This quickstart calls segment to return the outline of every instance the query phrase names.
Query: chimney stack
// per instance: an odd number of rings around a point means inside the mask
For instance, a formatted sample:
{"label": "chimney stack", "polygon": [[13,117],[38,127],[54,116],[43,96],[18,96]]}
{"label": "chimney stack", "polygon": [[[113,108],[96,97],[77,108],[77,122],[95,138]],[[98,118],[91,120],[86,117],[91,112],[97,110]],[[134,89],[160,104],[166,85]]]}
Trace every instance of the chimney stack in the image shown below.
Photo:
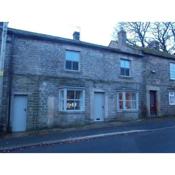
{"label": "chimney stack", "polygon": [[152,41],[148,44],[148,48],[155,49],[156,50],[160,50],[160,46],[158,41],[154,40]]}
{"label": "chimney stack", "polygon": [[125,32],[122,28],[118,33],[118,44],[119,48],[122,47],[126,46],[126,38],[127,40],[126,34],[126,30]]}
{"label": "chimney stack", "polygon": [[76,40],[80,40],[80,32],[75,31],[73,34],[73,39]]}

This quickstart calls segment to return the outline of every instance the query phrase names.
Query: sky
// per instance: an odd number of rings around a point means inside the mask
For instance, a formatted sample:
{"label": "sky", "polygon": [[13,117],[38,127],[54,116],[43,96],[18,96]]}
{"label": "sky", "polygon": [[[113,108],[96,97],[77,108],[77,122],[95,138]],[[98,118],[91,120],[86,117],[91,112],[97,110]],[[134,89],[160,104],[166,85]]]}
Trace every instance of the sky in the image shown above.
{"label": "sky", "polygon": [[[78,27],[81,33],[81,40],[88,42],[100,44],[104,45],[108,45],[112,37],[113,28],[117,22],[126,21],[175,21],[175,0],[92,0],[0,0],[0,21],[9,21],[9,27],[36,32],[59,36],[67,38],[72,38],[72,33]],[[46,174],[73,174],[76,169],[76,174],[101,174],[129,174],[140,175],[157,174],[161,175],[166,174],[172,174],[174,171],[174,156],[170,155],[139,155],[134,154],[130,155],[115,154],[95,155],[76,155],[78,154],[70,155],[66,154],[67,158],[63,154],[35,155],[26,156],[25,154],[19,155],[6,155],[0,155],[1,174],[15,174],[16,171],[18,175],[23,174]]]}
{"label": "sky", "polygon": [[[72,34],[75,30],[79,30],[81,34],[81,40],[84,41],[104,45],[108,45],[112,37],[113,30],[117,22],[125,21],[142,20],[147,20],[147,21],[160,19],[167,20],[171,17],[175,16],[174,13],[174,6],[169,6],[169,9],[166,14],[160,15],[165,5],[160,3],[159,7],[156,2],[150,0],[144,1],[134,0],[130,1],[124,0],[120,1],[112,0],[32,0],[28,1],[24,0],[0,0],[0,21],[9,21],[9,27],[42,33],[63,37],[68,38],[72,38]],[[157,12],[155,14],[155,9],[154,4],[157,8]]]}

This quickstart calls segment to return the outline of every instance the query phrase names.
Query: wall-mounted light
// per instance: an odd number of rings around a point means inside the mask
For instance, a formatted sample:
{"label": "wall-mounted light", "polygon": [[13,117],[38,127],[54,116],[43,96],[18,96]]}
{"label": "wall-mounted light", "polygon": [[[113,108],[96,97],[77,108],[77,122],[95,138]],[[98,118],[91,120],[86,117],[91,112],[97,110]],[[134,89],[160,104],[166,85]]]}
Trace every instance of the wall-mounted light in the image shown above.
{"label": "wall-mounted light", "polygon": [[155,74],[157,72],[155,70],[151,70],[151,73]]}

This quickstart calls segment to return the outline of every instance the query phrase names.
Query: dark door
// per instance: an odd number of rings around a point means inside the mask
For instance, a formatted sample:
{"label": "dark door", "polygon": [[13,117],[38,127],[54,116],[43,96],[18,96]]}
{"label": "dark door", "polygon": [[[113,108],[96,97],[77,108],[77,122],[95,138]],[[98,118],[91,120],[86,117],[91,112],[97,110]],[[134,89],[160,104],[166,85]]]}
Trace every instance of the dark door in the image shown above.
{"label": "dark door", "polygon": [[157,96],[156,91],[150,91],[150,114],[153,115],[157,115]]}

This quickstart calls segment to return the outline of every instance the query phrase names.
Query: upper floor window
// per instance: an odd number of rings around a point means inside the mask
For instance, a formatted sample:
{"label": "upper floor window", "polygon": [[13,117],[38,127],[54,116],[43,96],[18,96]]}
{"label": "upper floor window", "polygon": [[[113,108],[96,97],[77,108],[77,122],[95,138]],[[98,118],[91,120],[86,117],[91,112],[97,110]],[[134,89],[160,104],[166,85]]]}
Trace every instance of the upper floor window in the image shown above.
{"label": "upper floor window", "polygon": [[80,67],[80,52],[76,51],[67,51],[69,50],[66,51],[65,68],[66,70],[79,71]]}
{"label": "upper floor window", "polygon": [[59,95],[60,112],[61,111],[84,111],[85,95],[85,91],[80,89],[69,89],[65,88],[67,89],[61,89]]}
{"label": "upper floor window", "polygon": [[169,105],[175,105],[175,92],[169,92]]}
{"label": "upper floor window", "polygon": [[130,76],[130,60],[125,59],[121,59],[120,62],[120,75],[125,76]]}
{"label": "upper floor window", "polygon": [[170,79],[175,80],[175,64],[174,63],[170,63]]}

